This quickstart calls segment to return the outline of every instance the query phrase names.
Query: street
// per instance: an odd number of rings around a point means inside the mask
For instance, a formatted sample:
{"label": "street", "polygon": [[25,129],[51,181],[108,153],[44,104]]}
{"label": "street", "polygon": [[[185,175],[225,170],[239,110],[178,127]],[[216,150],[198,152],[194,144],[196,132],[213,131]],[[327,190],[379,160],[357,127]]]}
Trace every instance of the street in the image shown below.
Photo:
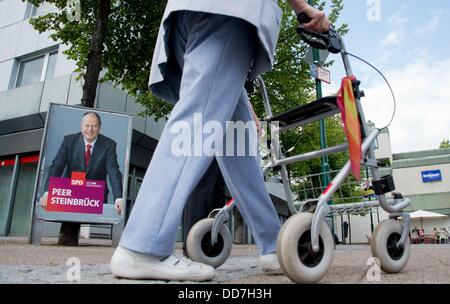
{"label": "street", "polygon": [[[120,284],[137,283],[141,284],[168,283],[164,281],[136,281],[120,279],[113,277],[109,269],[109,261],[113,253],[113,249],[109,240],[80,240],[80,247],[60,247],[55,245],[55,239],[44,239],[42,246],[27,245],[25,238],[0,238],[0,283],[72,283],[71,281],[87,284]],[[388,274],[381,272],[377,278],[371,259],[370,249],[368,245],[339,245],[336,249],[332,265],[326,276],[318,283],[323,284],[338,284],[342,283],[361,284],[407,284],[450,284],[450,245],[412,245],[410,260],[404,271],[397,274]],[[259,259],[256,246],[252,245],[239,246],[234,244],[232,252],[226,263],[217,269],[217,275],[213,280],[205,283],[222,284],[291,284],[292,282],[284,275],[271,276],[265,275],[259,265]],[[80,262],[80,271],[78,277],[72,274],[76,262]],[[180,244],[177,244],[177,251],[180,251]]]}

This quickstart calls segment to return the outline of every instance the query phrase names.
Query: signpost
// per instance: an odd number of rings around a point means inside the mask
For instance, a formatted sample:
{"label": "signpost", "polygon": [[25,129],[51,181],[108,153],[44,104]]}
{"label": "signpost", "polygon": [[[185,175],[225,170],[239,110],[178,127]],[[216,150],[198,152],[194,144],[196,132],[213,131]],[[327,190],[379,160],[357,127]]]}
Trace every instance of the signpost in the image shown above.
{"label": "signpost", "polygon": [[327,50],[315,50],[318,51],[318,59],[315,60],[314,57],[314,51],[315,49],[310,46],[307,51],[306,55],[305,56],[305,62],[309,64],[310,65],[315,63],[316,62],[320,62],[318,63],[322,65],[325,64],[326,60],[330,54],[331,53]]}
{"label": "signpost", "polygon": [[[329,162],[328,156],[326,155],[322,157],[321,174],[321,179],[322,185],[325,189],[327,187],[331,180],[328,172],[330,171]],[[325,149],[327,147],[325,122],[323,118],[320,122],[320,145],[321,149]],[[315,77],[316,81],[316,93],[317,99],[322,98],[322,90],[321,81],[319,77],[320,75],[327,74],[322,72],[319,73],[319,69],[317,69],[317,77]],[[320,54],[318,49],[314,48],[312,49],[313,57],[313,63],[317,66],[321,66]],[[335,235],[334,228],[334,222],[333,220],[331,229],[333,237],[333,240]],[[314,1],[308,0],[308,3],[312,6]],[[325,58],[322,63],[323,64],[326,59],[326,55]]]}

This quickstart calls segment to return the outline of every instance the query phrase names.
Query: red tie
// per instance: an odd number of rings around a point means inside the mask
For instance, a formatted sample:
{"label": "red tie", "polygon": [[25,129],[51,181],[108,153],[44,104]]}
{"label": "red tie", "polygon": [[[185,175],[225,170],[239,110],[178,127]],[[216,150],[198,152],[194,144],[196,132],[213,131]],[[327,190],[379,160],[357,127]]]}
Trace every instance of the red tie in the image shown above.
{"label": "red tie", "polygon": [[89,144],[86,145],[85,158],[85,164],[87,168],[91,157],[91,145]]}

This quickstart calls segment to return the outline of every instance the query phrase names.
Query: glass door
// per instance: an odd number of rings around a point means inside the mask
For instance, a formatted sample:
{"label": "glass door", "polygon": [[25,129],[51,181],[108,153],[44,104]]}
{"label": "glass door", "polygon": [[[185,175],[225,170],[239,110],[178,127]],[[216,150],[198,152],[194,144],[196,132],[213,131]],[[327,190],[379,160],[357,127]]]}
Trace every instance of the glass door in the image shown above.
{"label": "glass door", "polygon": [[3,158],[5,159],[0,158],[0,235],[4,236],[6,233],[8,223],[8,219],[10,207],[11,197],[10,199],[11,191],[11,187],[15,162],[15,158]]}
{"label": "glass door", "polygon": [[10,230],[9,234],[13,236],[22,236],[27,235],[30,228],[33,203],[33,195],[39,155],[33,155],[29,156],[20,157],[20,165],[14,200],[14,205],[13,210]]}

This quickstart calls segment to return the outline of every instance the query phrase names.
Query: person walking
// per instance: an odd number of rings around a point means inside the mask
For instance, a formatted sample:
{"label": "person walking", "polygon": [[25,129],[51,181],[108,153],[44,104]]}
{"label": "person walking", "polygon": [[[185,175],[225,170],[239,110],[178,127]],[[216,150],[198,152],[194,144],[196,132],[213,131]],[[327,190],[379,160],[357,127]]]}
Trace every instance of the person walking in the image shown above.
{"label": "person walking", "polygon": [[[187,198],[215,157],[230,193],[256,241],[263,269],[269,271],[280,269],[276,253],[276,239],[281,226],[274,207],[266,191],[258,156],[247,153],[243,156],[237,155],[236,139],[225,142],[223,147],[233,147],[231,155],[223,154],[217,146],[211,155],[197,151],[208,136],[199,126],[198,119],[222,127],[222,133],[216,136],[217,141],[223,139],[229,122],[252,122],[252,114],[244,87],[248,72],[251,71],[251,78],[271,69],[281,21],[281,10],[275,0],[232,0],[222,1],[200,0],[169,0],[161,23],[152,63],[149,86],[156,96],[175,104],[151,161],[119,244],[111,260],[111,270],[114,275],[125,278],[138,279],[178,280],[202,281],[212,279],[216,271],[208,265],[193,262],[173,252],[178,227]],[[303,26],[309,31],[322,32],[329,30],[330,22],[322,12],[310,6],[303,0],[289,0],[295,13],[304,12],[313,20]],[[173,150],[179,146],[179,132],[187,128],[192,145],[188,145],[186,154],[178,155]],[[256,127],[245,130],[245,143],[256,137]]]}

